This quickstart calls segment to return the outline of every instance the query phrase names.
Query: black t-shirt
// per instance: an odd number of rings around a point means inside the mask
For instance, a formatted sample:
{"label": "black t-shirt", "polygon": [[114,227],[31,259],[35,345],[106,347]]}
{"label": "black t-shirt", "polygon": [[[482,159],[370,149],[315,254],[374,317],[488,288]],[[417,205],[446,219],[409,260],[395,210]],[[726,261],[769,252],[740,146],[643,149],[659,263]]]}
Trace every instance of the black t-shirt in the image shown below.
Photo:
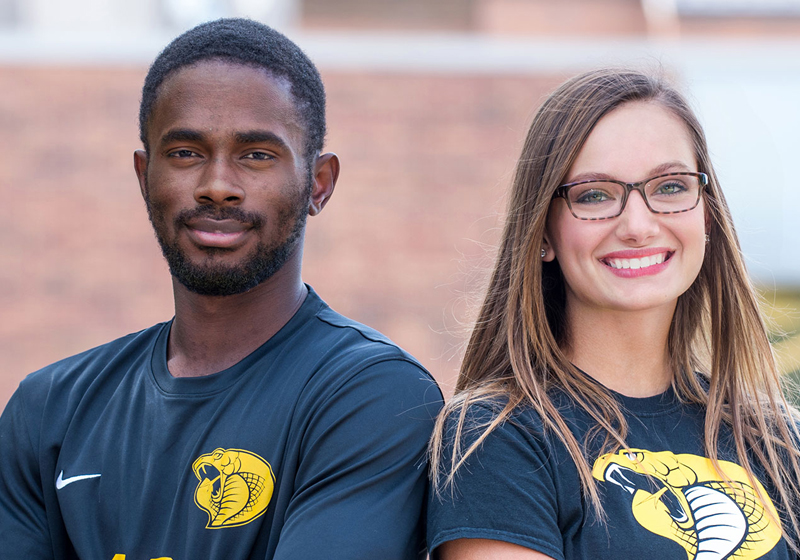
{"label": "black t-shirt", "polygon": [[[703,452],[704,410],[681,403],[671,391],[649,398],[631,398],[616,394],[629,425],[628,448],[608,455],[599,454],[599,440],[588,443],[588,454],[606,518],[600,521],[587,497],[582,494],[576,466],[563,445],[552,433],[543,434],[541,418],[529,408],[521,408],[493,432],[458,471],[454,488],[429,499],[428,540],[431,550],[445,542],[463,538],[491,539],[518,544],[560,560],[604,558],[713,559],[795,558],[766,508],[778,515],[771,500],[764,506],[735,457],[729,431],[723,429],[721,465],[731,483],[725,485]],[[568,398],[558,394],[556,404],[579,442],[583,442],[594,421]],[[497,415],[497,408],[475,404],[468,409],[463,449],[476,439],[481,427]],[[452,452],[454,417],[445,432],[450,434],[443,462],[445,469]]]}
{"label": "black t-shirt", "polygon": [[196,378],[172,378],[166,367],[166,347],[170,323],[161,324],[55,364],[26,377],[0,417],[0,559],[150,560],[243,559],[368,558],[407,559],[424,557],[422,517],[426,487],[425,450],[434,417],[441,405],[441,393],[428,373],[411,357],[378,333],[336,314],[311,290],[300,310],[276,335],[233,367],[213,375]]}

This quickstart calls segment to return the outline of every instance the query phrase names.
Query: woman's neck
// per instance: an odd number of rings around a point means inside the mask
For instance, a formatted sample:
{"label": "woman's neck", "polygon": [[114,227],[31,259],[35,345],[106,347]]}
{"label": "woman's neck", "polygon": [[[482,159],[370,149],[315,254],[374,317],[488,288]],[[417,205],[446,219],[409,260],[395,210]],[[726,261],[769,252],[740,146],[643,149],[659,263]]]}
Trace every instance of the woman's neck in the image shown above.
{"label": "woman's neck", "polygon": [[670,325],[674,309],[654,309],[632,312],[616,312],[605,309],[599,310],[577,309],[573,306],[567,305],[570,345],[568,349],[568,355],[573,364],[608,388],[627,396],[644,397],[660,394],[668,388],[673,377],[667,346]]}

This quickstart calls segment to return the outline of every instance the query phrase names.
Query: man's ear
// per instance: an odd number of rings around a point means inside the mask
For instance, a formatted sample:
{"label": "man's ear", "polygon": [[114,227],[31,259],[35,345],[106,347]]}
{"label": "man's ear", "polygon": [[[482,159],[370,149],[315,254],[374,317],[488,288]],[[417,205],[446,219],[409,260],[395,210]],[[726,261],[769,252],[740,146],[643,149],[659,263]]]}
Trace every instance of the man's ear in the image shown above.
{"label": "man's ear", "polygon": [[147,199],[147,178],[146,176],[147,172],[148,158],[147,153],[143,150],[136,150],[133,155],[134,157],[134,167],[139,183],[140,188],[143,198]]}
{"label": "man's ear", "polygon": [[339,159],[337,155],[333,153],[326,153],[319,156],[316,160],[314,168],[313,185],[309,205],[308,214],[312,216],[319,214],[327,203],[333,193],[339,173],[340,167]]}

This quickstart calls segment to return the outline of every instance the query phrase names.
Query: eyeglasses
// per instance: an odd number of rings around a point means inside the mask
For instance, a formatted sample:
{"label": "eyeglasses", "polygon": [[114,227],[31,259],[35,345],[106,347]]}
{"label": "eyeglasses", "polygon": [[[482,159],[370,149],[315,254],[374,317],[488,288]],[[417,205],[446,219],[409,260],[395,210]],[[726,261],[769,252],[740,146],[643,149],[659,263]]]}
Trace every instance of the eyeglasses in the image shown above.
{"label": "eyeglasses", "polygon": [[628,183],[608,179],[579,181],[562,185],[555,190],[554,198],[564,198],[573,216],[582,220],[603,220],[617,217],[622,213],[632,189],[638,191],[650,211],[657,214],[670,214],[686,212],[695,208],[699,203],[701,192],[708,183],[708,174],[697,172],[665,173],[638,183]]}

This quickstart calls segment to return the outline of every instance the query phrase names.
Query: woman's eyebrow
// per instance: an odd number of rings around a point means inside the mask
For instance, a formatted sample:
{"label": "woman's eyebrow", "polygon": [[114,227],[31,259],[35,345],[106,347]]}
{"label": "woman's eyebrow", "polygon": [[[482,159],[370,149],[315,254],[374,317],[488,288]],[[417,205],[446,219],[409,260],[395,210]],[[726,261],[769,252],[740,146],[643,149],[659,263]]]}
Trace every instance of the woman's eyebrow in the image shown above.
{"label": "woman's eyebrow", "polygon": [[[640,178],[639,182],[661,174],[676,171],[691,171],[690,167],[683,162],[679,161],[672,161],[663,163],[653,168],[648,172],[647,177]],[[608,180],[629,182],[624,180],[610,175],[606,173],[596,172],[585,172],[577,175],[564,183],[565,184],[593,180]]]}
{"label": "woman's eyebrow", "polygon": [[565,181],[565,184],[594,180],[618,180],[608,174],[597,172],[587,172],[576,175],[567,181]]}
{"label": "woman's eyebrow", "polygon": [[675,161],[667,162],[659,165],[651,170],[650,175],[651,177],[659,174],[674,171],[691,171],[690,167],[683,162],[675,160]]}

